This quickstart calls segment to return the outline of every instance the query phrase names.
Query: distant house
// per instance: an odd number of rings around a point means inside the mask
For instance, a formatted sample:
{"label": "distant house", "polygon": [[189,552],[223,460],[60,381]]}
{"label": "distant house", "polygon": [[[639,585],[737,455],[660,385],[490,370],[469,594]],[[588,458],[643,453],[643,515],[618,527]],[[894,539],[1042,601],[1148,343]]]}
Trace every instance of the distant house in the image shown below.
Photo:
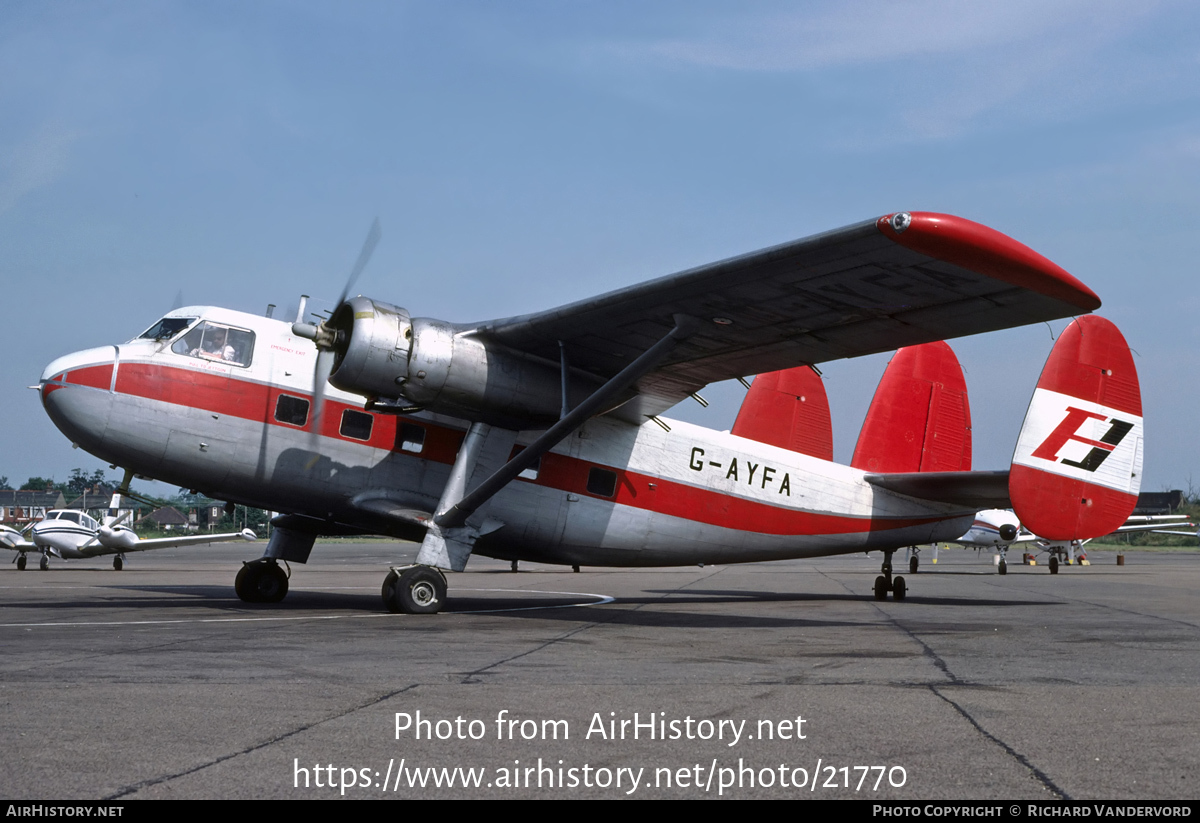
{"label": "distant house", "polygon": [[4,490],[0,492],[0,523],[11,526],[22,526],[32,521],[43,519],[49,510],[66,508],[67,504],[63,495],[58,491]]}
{"label": "distant house", "polygon": [[169,531],[179,530],[184,531],[189,530],[189,518],[173,506],[168,506],[155,510],[144,519],[152,522],[164,530]]}
{"label": "distant house", "polygon": [[1138,497],[1138,501],[1134,511],[1134,515],[1155,515],[1170,514],[1175,512],[1182,506],[1184,496],[1182,490],[1173,490],[1164,492],[1142,492]]}

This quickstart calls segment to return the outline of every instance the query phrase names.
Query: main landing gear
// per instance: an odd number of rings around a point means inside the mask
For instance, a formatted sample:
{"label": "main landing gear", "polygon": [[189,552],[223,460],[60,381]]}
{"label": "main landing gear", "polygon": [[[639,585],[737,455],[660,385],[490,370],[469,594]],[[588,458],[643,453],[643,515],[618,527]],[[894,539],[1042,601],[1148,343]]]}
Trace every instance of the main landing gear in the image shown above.
{"label": "main landing gear", "polygon": [[118,555],[113,558],[113,566],[114,570],[119,571],[123,570],[123,561],[122,556]]}
{"label": "main landing gear", "polygon": [[21,571],[25,570],[26,566],[26,558],[23,553],[19,555],[16,561],[17,570]]}
{"label": "main landing gear", "polygon": [[384,580],[381,593],[385,606],[390,613],[419,614],[432,614],[440,612],[446,602],[447,586],[446,578],[440,570],[434,567],[421,565],[392,569]]}
{"label": "main landing gear", "polygon": [[288,576],[275,560],[270,558],[261,558],[253,561],[245,562],[235,579],[235,592],[242,601],[249,603],[274,603],[282,601],[288,592]]}
{"label": "main landing gear", "polygon": [[899,601],[904,600],[907,592],[907,587],[903,577],[897,576],[893,579],[892,574],[892,559],[893,551],[885,551],[885,558],[881,569],[882,575],[876,578],[874,586],[874,596],[877,601],[883,601],[887,599],[888,591],[892,593],[894,600]]}

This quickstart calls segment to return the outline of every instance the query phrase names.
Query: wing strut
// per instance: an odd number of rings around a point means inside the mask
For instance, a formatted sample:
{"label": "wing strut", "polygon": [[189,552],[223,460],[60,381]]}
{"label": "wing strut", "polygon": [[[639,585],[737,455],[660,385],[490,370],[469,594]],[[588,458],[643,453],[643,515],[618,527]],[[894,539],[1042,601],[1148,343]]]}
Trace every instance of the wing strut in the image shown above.
{"label": "wing strut", "polygon": [[453,505],[438,513],[434,520],[435,525],[443,529],[461,528],[474,512],[545,453],[567,437],[621,392],[658,365],[677,344],[691,335],[699,327],[699,321],[689,315],[675,314],[675,324],[671,331],[547,430],[531,444]]}

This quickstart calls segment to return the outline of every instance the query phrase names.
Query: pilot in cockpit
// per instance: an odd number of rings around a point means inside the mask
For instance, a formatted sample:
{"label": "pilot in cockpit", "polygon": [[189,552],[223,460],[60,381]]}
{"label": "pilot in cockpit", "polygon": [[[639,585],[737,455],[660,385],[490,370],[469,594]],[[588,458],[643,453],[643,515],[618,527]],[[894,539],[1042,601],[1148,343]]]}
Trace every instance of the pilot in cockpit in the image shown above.
{"label": "pilot in cockpit", "polygon": [[210,359],[218,359],[228,361],[233,361],[237,360],[234,348],[227,344],[227,330],[220,327],[210,327],[198,350],[194,350],[191,354]]}

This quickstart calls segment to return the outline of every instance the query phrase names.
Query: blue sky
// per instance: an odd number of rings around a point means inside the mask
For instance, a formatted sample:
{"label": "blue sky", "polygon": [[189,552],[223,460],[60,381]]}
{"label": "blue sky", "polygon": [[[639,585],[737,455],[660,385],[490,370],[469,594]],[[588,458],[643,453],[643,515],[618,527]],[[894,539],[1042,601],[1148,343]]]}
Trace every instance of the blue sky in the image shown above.
{"label": "blue sky", "polygon": [[[988,224],[1043,253],[1093,287],[1137,354],[1146,408],[1146,490],[1200,485],[1200,438],[1196,431],[1199,299],[1193,271],[1200,256],[1200,10],[1181,2],[742,2],[355,2],[8,2],[0,4],[0,270],[5,296],[0,374],[6,393],[0,472],[12,481],[102,467],[58,434],[27,387],[59,353],[130,339],[182,296],[186,301],[260,312],[271,302],[294,309],[298,293],[335,298],[376,214],[385,236],[357,289],[421,315],[464,321],[528,312],[896,210],[943,210]],[[966,370],[974,417],[976,467],[1004,468],[1057,323],[954,342]],[[886,356],[824,366],[833,411],[836,457],[847,461]],[[730,427],[743,390],[725,383],[707,390],[713,407],[680,406],[672,414],[719,430]]]}

